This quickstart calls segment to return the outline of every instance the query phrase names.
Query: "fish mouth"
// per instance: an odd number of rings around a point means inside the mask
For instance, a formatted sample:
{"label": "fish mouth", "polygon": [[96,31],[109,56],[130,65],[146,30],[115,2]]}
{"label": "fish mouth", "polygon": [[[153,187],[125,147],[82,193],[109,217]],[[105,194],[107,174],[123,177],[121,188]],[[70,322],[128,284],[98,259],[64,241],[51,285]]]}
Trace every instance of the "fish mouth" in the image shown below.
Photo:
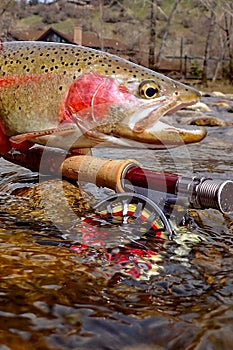
{"label": "fish mouth", "polygon": [[148,148],[153,149],[162,149],[170,147],[175,147],[180,145],[200,142],[206,136],[207,132],[205,128],[189,126],[179,127],[172,126],[159,120],[162,117],[168,114],[172,114],[184,107],[189,106],[195,103],[199,100],[200,96],[197,94],[195,98],[191,100],[183,101],[167,100],[161,99],[157,105],[151,106],[143,110],[139,111],[130,118],[128,118],[117,125],[113,132],[114,136],[142,143]]}

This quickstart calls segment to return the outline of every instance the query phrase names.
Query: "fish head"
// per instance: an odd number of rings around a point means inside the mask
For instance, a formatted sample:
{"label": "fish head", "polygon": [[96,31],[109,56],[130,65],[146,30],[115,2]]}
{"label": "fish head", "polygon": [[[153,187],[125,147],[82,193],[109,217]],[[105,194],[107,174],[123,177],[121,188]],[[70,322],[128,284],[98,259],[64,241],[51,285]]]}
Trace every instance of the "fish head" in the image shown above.
{"label": "fish head", "polygon": [[197,102],[200,98],[200,93],[195,89],[173,80],[163,75],[139,66],[134,65],[130,68],[117,68],[111,70],[115,73],[108,74],[98,71],[86,73],[76,80],[73,85],[69,90],[66,101],[66,112],[71,115],[76,124],[80,127],[86,137],[100,144],[102,141],[111,146],[123,146],[137,148],[143,147],[160,149],[177,146],[181,144],[188,143],[199,142],[206,136],[206,132],[204,128],[178,128],[161,122],[160,118],[167,114],[172,113],[179,109]]}

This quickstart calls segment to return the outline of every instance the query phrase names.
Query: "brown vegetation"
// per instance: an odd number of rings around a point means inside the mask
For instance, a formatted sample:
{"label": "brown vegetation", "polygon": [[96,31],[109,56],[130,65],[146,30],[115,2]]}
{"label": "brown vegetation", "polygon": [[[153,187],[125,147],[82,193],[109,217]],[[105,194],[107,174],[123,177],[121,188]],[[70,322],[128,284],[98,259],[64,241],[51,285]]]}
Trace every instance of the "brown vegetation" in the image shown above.
{"label": "brown vegetation", "polygon": [[[233,55],[232,51],[233,39],[233,4],[231,0],[212,1],[208,0],[178,0],[174,1],[164,0],[54,0],[2,0],[0,4],[0,32],[2,40],[11,40],[11,34],[12,28],[27,30],[44,30],[51,26],[67,34],[72,31],[74,26],[82,26],[83,30],[95,32],[100,39],[107,38],[118,40],[126,44],[128,57],[139,64],[148,65],[152,68],[159,69],[162,62],[166,64],[165,58],[172,56],[172,60],[167,60],[167,65],[179,66],[182,79],[187,69],[193,78],[202,79],[203,84],[207,84],[207,79],[215,80],[219,78],[227,78],[232,84],[233,80]],[[150,51],[150,65],[148,61]]]}

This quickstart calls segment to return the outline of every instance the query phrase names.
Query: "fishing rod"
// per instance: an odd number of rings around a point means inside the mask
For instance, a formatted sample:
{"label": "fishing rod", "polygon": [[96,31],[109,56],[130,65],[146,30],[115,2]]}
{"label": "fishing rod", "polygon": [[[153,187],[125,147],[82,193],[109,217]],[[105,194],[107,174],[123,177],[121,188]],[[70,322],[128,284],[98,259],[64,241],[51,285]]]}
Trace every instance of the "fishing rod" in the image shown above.
{"label": "fishing rod", "polygon": [[12,162],[25,167],[31,170],[46,174],[60,174],[69,179],[77,181],[80,183],[93,183],[100,187],[107,187],[119,193],[131,192],[147,194],[145,190],[156,191],[168,194],[168,202],[176,201],[177,196],[183,196],[188,200],[188,204],[191,208],[200,209],[216,209],[225,214],[233,213],[233,181],[214,179],[197,175],[188,177],[176,174],[164,173],[160,173],[152,170],[144,169],[134,160],[119,160],[102,158],[86,155],[76,155],[68,154],[64,151],[47,147],[41,147],[37,146],[28,150],[27,154],[7,154],[4,158]]}
{"label": "fishing rod", "polygon": [[[115,194],[108,196],[92,207],[97,217],[93,222],[95,227],[95,221],[104,226],[114,224],[121,230],[133,233],[137,237],[151,232],[157,236],[166,232],[169,240],[175,235],[174,227],[174,220],[179,225],[186,222],[186,207],[198,209],[216,209],[225,214],[233,213],[233,180],[220,180],[196,175],[188,177],[169,173],[161,173],[147,169],[143,169],[137,161],[129,159],[123,160],[100,158],[88,155],[73,155],[59,149],[38,146],[34,146],[25,153],[11,152],[3,156],[6,160],[42,174],[49,175],[76,181],[80,187],[87,183],[92,183],[100,187],[106,187],[115,191]],[[183,209],[178,212],[177,207],[181,207]]]}
{"label": "fishing rod", "polygon": [[191,177],[187,176],[182,176],[177,174],[163,173],[159,173],[151,170],[143,169],[137,166],[132,166],[125,169],[122,177],[123,187],[127,189],[127,184],[126,180],[130,182],[135,187],[145,187],[149,186],[150,189],[157,191],[170,193],[170,194],[183,196],[187,198],[190,207],[197,209],[207,209],[209,208],[216,209],[225,214],[233,212],[233,181],[229,180],[223,180],[213,179],[210,177],[205,177],[196,175]]}

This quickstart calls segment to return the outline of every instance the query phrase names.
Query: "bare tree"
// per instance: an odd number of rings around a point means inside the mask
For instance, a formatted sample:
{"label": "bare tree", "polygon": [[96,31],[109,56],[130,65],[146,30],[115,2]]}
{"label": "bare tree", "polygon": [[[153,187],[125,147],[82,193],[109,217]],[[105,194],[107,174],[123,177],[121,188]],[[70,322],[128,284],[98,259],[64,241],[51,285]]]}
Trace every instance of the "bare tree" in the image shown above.
{"label": "bare tree", "polygon": [[11,8],[14,3],[14,0],[2,0],[0,4],[0,19],[2,15],[3,17],[4,13],[6,13]]}
{"label": "bare tree", "polygon": [[155,68],[155,48],[156,30],[156,14],[157,4],[157,0],[151,0],[151,5],[150,24],[150,28],[149,47],[149,61],[148,61],[150,70]]}
{"label": "bare tree", "polygon": [[233,50],[232,43],[232,39],[233,21],[233,16],[226,13],[225,14],[225,30],[227,46],[228,50],[229,60],[229,73],[228,71],[229,76],[229,80],[232,85],[233,83],[233,55],[232,48]]}
{"label": "bare tree", "polygon": [[16,4],[14,0],[1,0],[0,5],[0,40],[5,41],[3,40],[8,40],[10,37],[10,30],[12,29],[14,21],[14,11],[13,11]]}
{"label": "bare tree", "polygon": [[163,35],[162,40],[159,51],[157,57],[156,61],[156,65],[159,66],[161,61],[162,56],[164,48],[165,48],[166,42],[169,32],[171,24],[172,19],[175,13],[179,3],[182,1],[180,0],[175,0],[172,7],[170,14],[168,16],[166,25],[164,30],[164,34]]}
{"label": "bare tree", "polygon": [[229,60],[228,73],[229,81],[233,84],[233,41],[233,5],[232,0],[200,0],[201,4],[205,6],[211,13],[210,20],[210,24],[207,36],[205,48],[205,53],[203,65],[203,71],[202,80],[205,85],[207,84],[207,73],[210,48],[213,42],[214,32],[214,28],[217,23],[218,27],[218,31],[219,39],[215,41],[215,50],[219,50],[219,59],[217,63],[213,77],[213,81],[216,79],[218,72],[223,65],[224,61],[227,59]]}
{"label": "bare tree", "polygon": [[203,66],[202,78],[202,82],[206,87],[207,85],[207,81],[208,63],[210,54],[210,50],[212,43],[214,33],[214,29],[216,21],[216,15],[215,10],[217,5],[217,1],[215,0],[212,2],[211,9],[210,22],[206,40],[204,57]]}
{"label": "bare tree", "polygon": [[[233,45],[233,34],[232,36],[233,30],[233,5],[232,0],[219,0],[215,11],[216,15],[216,21],[217,27],[215,32],[217,36],[215,40],[215,48],[216,53],[218,50],[218,59],[213,76],[212,80],[214,81],[217,79],[220,69],[224,67],[224,63],[228,60],[229,61],[228,72],[229,79],[232,84],[233,80],[233,56],[232,58],[233,52],[232,53]],[[201,0],[206,2],[209,0]],[[210,3],[207,4],[210,6]]]}
{"label": "bare tree", "polygon": [[100,26],[99,35],[98,35],[100,40],[100,44],[101,50],[104,50],[103,30],[103,2],[102,0],[98,0],[99,2],[99,16]]}
{"label": "bare tree", "polygon": [[222,31],[219,30],[218,32],[219,42],[219,50],[220,48],[219,56],[212,79],[213,82],[215,82],[219,73],[219,71],[223,64],[224,58],[225,60],[226,50],[226,46],[227,48],[226,42],[225,35],[223,35]]}

